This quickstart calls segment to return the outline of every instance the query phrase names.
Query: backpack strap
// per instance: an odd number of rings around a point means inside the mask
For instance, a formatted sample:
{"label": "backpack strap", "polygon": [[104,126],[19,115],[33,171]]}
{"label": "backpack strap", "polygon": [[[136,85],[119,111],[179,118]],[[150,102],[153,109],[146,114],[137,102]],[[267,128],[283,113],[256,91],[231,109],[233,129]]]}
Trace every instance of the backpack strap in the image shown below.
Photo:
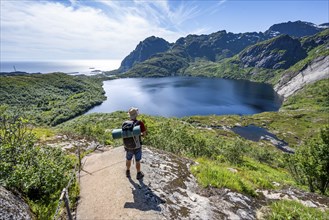
{"label": "backpack strap", "polygon": [[[141,140],[140,136],[133,136],[130,138],[132,138],[134,142],[136,147],[134,148],[127,148],[125,145],[125,149],[128,151],[133,151],[141,148]],[[134,120],[133,123],[133,125],[131,129],[133,129],[133,127],[140,125],[140,121],[138,120]]]}

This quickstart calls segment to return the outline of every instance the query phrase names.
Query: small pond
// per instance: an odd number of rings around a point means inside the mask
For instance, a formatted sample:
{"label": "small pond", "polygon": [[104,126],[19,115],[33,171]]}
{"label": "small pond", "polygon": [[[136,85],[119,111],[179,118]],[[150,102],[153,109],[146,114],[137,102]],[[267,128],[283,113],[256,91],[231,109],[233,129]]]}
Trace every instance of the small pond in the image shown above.
{"label": "small pond", "polygon": [[240,127],[241,126],[233,127],[231,130],[242,137],[246,139],[251,140],[257,142],[261,140],[265,140],[269,141],[275,146],[279,149],[285,152],[290,153],[294,153],[294,149],[288,147],[288,143],[284,142],[286,141],[281,140],[273,134],[269,132],[265,129],[254,125],[248,125],[250,126]]}

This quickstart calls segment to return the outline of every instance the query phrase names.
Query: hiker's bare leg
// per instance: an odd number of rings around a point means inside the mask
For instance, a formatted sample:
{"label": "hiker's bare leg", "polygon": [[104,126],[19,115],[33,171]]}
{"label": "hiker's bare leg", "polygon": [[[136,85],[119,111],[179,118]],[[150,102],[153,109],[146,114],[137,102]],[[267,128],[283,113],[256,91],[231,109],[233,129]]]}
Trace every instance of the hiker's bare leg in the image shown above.
{"label": "hiker's bare leg", "polygon": [[140,172],[141,170],[141,166],[140,161],[137,162],[136,160],[136,168],[137,172]]}
{"label": "hiker's bare leg", "polygon": [[[127,170],[130,170],[131,164],[131,160],[126,160],[126,166]],[[137,168],[137,164],[136,162],[136,166]]]}

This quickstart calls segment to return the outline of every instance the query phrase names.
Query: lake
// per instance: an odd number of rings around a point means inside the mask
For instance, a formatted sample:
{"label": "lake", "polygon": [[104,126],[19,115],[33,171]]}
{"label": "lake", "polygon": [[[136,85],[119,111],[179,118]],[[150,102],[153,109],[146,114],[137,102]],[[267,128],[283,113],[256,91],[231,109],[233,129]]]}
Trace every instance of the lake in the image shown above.
{"label": "lake", "polygon": [[126,111],[131,107],[138,107],[140,113],[167,117],[181,117],[195,115],[208,115],[212,114],[219,115],[233,114],[244,115],[253,114],[268,111],[277,111],[281,105],[281,99],[276,93],[270,85],[242,80],[233,80],[213,78],[183,77],[168,77],[164,78],[136,78],[120,79],[105,81],[103,87],[106,92],[107,100],[100,105],[93,108],[86,114],[96,112],[108,113],[120,110]]}

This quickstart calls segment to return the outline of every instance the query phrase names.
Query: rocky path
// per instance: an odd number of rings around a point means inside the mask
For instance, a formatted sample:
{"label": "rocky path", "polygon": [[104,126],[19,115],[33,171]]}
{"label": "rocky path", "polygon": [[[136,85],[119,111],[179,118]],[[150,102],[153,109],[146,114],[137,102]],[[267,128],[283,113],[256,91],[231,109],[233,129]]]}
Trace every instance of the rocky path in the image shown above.
{"label": "rocky path", "polygon": [[196,186],[196,182],[188,170],[191,161],[176,157],[173,155],[162,153],[153,149],[143,148],[143,154],[142,169],[145,174],[143,180],[137,181],[135,166],[131,170],[131,179],[125,178],[125,152],[123,148],[119,147],[100,153],[94,153],[84,158],[84,171],[81,172],[80,183],[81,188],[79,201],[76,214],[76,219],[80,220],[85,219],[173,219],[181,218],[194,219],[212,219],[212,211],[208,199],[193,192]]}
{"label": "rocky path", "polygon": [[267,190],[259,191],[260,196],[257,198],[249,197],[232,191],[228,189],[217,189],[213,188],[201,189],[198,186],[195,179],[189,171],[189,167],[194,163],[190,160],[165,152],[153,148],[143,147],[142,169],[145,174],[144,179],[139,181],[136,178],[136,171],[134,165],[131,170],[132,177],[129,180],[125,175],[125,152],[123,147],[119,147],[104,151],[98,151],[85,157],[83,161],[84,165],[80,177],[80,199],[77,206],[76,215],[76,220],[85,220],[97,219],[101,220],[120,219],[212,219],[259,219],[262,214],[262,207],[268,205],[268,202],[285,198],[288,199],[298,200],[307,206],[328,209],[329,198],[307,193],[292,189],[273,190],[269,191]]}

